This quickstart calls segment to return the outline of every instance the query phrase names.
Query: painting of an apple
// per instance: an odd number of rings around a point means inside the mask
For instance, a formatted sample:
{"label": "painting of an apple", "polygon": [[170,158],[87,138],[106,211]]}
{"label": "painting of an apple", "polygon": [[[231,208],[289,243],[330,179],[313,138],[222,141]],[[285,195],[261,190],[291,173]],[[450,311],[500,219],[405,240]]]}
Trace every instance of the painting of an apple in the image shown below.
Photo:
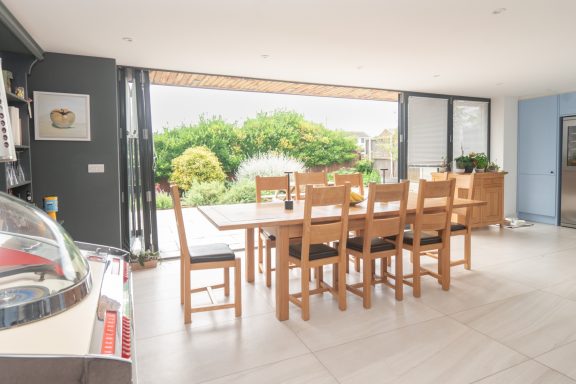
{"label": "painting of an apple", "polygon": [[52,110],[50,114],[50,118],[54,127],[59,128],[71,128],[75,121],[76,117],[74,112],[66,108],[56,109]]}

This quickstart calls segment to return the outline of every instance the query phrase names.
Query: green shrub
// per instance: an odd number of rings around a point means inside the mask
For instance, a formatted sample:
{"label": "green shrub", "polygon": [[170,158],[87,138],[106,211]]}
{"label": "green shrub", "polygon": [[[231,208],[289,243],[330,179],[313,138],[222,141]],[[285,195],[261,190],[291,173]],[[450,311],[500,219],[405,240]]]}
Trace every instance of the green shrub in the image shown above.
{"label": "green shrub", "polygon": [[172,160],[173,172],[171,178],[171,182],[178,184],[179,188],[185,190],[189,190],[194,182],[199,183],[213,181],[224,181],[226,177],[223,171],[219,161],[215,154],[205,147],[195,147],[185,150],[183,154]]}
{"label": "green shrub", "polygon": [[171,197],[169,193],[161,191],[160,192],[156,192],[156,208],[159,209],[169,209],[173,208],[173,202]]}
{"label": "green shrub", "polygon": [[229,189],[225,192],[219,200],[220,204],[251,203],[256,201],[256,194],[255,181],[244,180],[232,184]]}
{"label": "green shrub", "polygon": [[190,189],[184,193],[183,200],[183,204],[188,206],[211,205],[217,204],[226,191],[225,184],[220,181],[211,181],[213,182],[193,183]]}
{"label": "green shrub", "polygon": [[202,115],[198,124],[191,126],[186,126],[176,127],[172,129],[166,129],[162,132],[154,134],[154,142],[156,158],[156,168],[155,172],[157,181],[165,179],[169,179],[172,171],[171,165],[173,159],[183,154],[186,149],[197,146],[204,146],[215,153],[222,165],[224,171],[229,174],[235,172],[241,161],[245,156],[242,152],[239,143],[240,136],[238,127],[234,124],[227,123],[220,117],[214,117],[207,119]]}
{"label": "green shrub", "polygon": [[[363,177],[363,181],[364,185],[368,185],[370,182],[381,183],[381,177],[380,173],[376,170],[372,169],[371,171],[367,172],[361,172],[356,168],[342,168],[334,172],[338,174],[343,174],[362,173]],[[334,179],[333,173],[328,175],[329,181],[333,181]]]}
{"label": "green shrub", "polygon": [[246,160],[241,163],[236,174],[236,180],[249,180],[254,181],[257,176],[284,176],[286,171],[295,172],[303,172],[305,168],[303,162],[283,154],[274,152],[268,152],[270,153],[261,154]]}
{"label": "green shrub", "polygon": [[362,159],[364,160],[359,160],[355,165],[354,169],[358,172],[365,174],[371,173],[374,169],[374,162],[366,159]]}

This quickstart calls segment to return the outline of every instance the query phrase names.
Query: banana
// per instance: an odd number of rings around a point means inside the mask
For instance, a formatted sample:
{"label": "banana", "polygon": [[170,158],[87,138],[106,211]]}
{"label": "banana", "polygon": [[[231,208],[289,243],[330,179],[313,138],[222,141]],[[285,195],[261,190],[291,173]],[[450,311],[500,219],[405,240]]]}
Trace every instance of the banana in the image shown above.
{"label": "banana", "polygon": [[353,191],[351,191],[350,194],[350,198],[351,202],[360,202],[364,200],[364,197],[361,195]]}

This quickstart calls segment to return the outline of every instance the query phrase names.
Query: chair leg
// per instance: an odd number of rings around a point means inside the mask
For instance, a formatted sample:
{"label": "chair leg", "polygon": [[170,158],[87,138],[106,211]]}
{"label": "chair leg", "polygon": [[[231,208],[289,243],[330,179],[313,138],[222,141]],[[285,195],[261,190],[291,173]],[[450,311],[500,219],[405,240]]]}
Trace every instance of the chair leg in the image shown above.
{"label": "chair leg", "polygon": [[192,302],[190,284],[190,271],[187,272],[188,276],[186,276],[186,267],[183,272],[184,278],[184,282],[183,286],[185,294],[184,295],[184,323],[187,324],[191,323],[191,312]]}
{"label": "chair leg", "polygon": [[[402,255],[403,253],[401,248],[397,254],[396,253],[395,260],[395,297],[397,301],[403,301],[403,262]],[[390,255],[387,259],[391,259]]]}
{"label": "chair leg", "polygon": [[354,258],[354,262],[355,270],[356,272],[360,272],[360,258],[356,256]]}
{"label": "chair leg", "polygon": [[470,270],[471,268],[471,233],[469,233],[465,235],[465,243],[464,254],[465,262],[464,266],[466,270]]}
{"label": "chair leg", "polygon": [[184,303],[184,299],[185,295],[184,287],[185,275],[183,258],[181,256],[180,259],[180,297],[181,305],[185,304]]}
{"label": "chair leg", "polygon": [[334,264],[334,268],[335,276],[337,279],[335,282],[335,286],[337,286],[338,292],[338,297],[339,309],[343,311],[347,309],[346,296],[346,272],[344,266],[338,264],[342,264],[345,259],[342,257],[340,263]]}
{"label": "chair leg", "polygon": [[349,271],[350,255],[347,255],[346,258],[346,272],[348,275]]}
{"label": "chair leg", "polygon": [[309,298],[309,284],[310,268],[302,266],[301,271],[302,276],[301,277],[301,305],[302,315],[301,313],[302,320],[306,321],[310,319]]}
{"label": "chair leg", "polygon": [[270,241],[266,241],[266,256],[265,275],[266,285],[267,287],[271,287],[271,278],[272,273],[271,256],[271,243]]}
{"label": "chair leg", "polygon": [[421,297],[421,279],[420,272],[421,274],[420,265],[420,252],[419,248],[414,248],[411,253],[413,269],[413,297]]}
{"label": "chair leg", "polygon": [[371,289],[373,277],[373,273],[372,273],[374,266],[375,268],[374,260],[369,260],[368,256],[364,256],[363,259],[363,306],[367,309],[371,308]]}
{"label": "chair leg", "polygon": [[229,296],[230,292],[230,281],[229,268],[227,267],[225,268],[224,269],[224,294],[227,298]]}
{"label": "chair leg", "polygon": [[235,264],[234,273],[235,271],[234,282],[235,286],[234,291],[235,317],[240,317],[242,314],[242,305],[241,282],[241,262],[239,258],[235,259]]}
{"label": "chair leg", "polygon": [[[263,273],[264,266],[263,263],[263,241],[261,235],[260,237],[260,233],[258,233],[258,269],[259,273]],[[265,248],[268,249],[268,247]]]}
{"label": "chair leg", "polygon": [[321,288],[321,286],[323,279],[323,266],[320,266],[316,268],[316,273],[315,271],[316,277],[316,288]]}

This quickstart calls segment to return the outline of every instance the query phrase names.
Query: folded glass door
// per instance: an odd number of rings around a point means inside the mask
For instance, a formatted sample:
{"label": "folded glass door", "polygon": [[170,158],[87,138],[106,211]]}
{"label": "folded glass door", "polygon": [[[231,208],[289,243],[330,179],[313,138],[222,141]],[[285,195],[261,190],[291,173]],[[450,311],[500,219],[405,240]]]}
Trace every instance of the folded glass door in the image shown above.
{"label": "folded glass door", "polygon": [[453,99],[453,149],[452,158],[456,159],[464,154],[467,155],[471,153],[484,153],[489,157],[489,125],[490,105],[489,101],[484,101],[461,99]]}
{"label": "folded glass door", "polygon": [[448,157],[449,150],[448,129],[451,117],[449,98],[441,96],[415,95],[407,94],[404,100],[405,105],[404,122],[404,134],[406,138],[406,142],[404,146],[406,159],[405,174],[400,176],[411,181],[415,186],[419,179],[431,179],[431,173],[437,171]]}

